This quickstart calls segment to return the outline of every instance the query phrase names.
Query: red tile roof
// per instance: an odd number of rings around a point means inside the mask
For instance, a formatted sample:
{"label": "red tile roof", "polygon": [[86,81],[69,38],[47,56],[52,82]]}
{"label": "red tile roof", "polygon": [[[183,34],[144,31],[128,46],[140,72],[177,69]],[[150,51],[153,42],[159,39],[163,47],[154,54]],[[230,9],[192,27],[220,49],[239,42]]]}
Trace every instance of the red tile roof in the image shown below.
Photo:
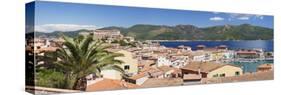
{"label": "red tile roof", "polygon": [[244,81],[248,81],[263,80],[273,80],[274,78],[274,71],[269,71],[265,72],[261,72],[251,73],[244,74],[240,76],[227,77],[213,78],[204,78],[202,81],[202,83],[206,84],[215,83],[220,83],[231,82]]}
{"label": "red tile roof", "polygon": [[237,54],[257,54],[257,52],[255,51],[247,51],[243,50],[245,51],[237,51]]}
{"label": "red tile roof", "polygon": [[176,86],[181,85],[183,84],[183,80],[180,78],[151,78],[147,80],[140,86],[145,88],[146,87],[154,87],[169,86]]}
{"label": "red tile roof", "polygon": [[224,66],[228,64],[215,63],[203,62],[192,62],[194,63],[190,63],[185,66],[182,68],[180,69],[184,70],[188,70],[195,71],[197,72],[200,68],[200,72],[208,73],[209,72],[216,69]]}
{"label": "red tile roof", "polygon": [[148,77],[148,74],[146,73],[140,73],[136,75],[135,75],[129,78],[135,80],[145,77]]}
{"label": "red tile roof", "polygon": [[183,76],[183,80],[200,80],[201,78],[201,76],[197,74],[186,74]]}
{"label": "red tile roof", "polygon": [[138,85],[130,83],[124,81],[109,79],[104,79],[96,83],[92,84],[88,86],[87,85],[86,91],[95,91],[110,90],[125,89],[135,88],[139,87]]}

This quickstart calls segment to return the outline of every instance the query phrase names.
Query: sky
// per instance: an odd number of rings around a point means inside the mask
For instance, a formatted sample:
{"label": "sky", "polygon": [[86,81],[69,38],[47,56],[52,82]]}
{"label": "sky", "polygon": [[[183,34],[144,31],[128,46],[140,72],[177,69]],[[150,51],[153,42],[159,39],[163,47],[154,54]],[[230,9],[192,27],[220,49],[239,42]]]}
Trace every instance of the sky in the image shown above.
{"label": "sky", "polygon": [[273,28],[273,16],[262,15],[248,14],[227,13],[217,12],[206,12],[200,11],[180,10],[162,9],[150,8],[127,7],[117,6],[112,6],[100,5],[86,4],[64,3],[52,2],[40,1],[36,1],[35,10],[35,30],[44,32],[61,31],[68,31],[82,29],[94,29],[111,26],[130,27],[136,24],[143,24],[164,25],[173,26],[181,24],[185,24],[194,25],[198,27],[208,27],[218,25],[223,25],[228,24],[232,25],[249,24],[260,26],[264,27]]}

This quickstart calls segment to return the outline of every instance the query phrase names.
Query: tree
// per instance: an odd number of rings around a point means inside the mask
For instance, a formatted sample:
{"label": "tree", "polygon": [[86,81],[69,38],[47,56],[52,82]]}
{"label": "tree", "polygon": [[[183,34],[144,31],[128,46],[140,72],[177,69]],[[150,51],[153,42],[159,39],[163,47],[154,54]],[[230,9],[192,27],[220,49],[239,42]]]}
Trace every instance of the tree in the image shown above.
{"label": "tree", "polygon": [[88,75],[93,74],[100,75],[101,70],[108,69],[113,69],[122,72],[123,75],[124,73],[123,69],[118,66],[118,64],[122,64],[123,62],[119,60],[116,60],[115,57],[119,57],[124,55],[122,54],[110,52],[106,50],[110,47],[105,45],[104,45],[102,41],[98,40],[92,40],[94,39],[90,36],[79,36],[75,38],[71,38],[63,35],[63,39],[65,40],[63,47],[61,48],[57,51],[57,56],[58,60],[59,61],[55,62],[55,67],[59,70],[64,73],[66,82],[65,88],[77,90],[85,90],[86,86],[86,82],[85,77]]}
{"label": "tree", "polygon": [[36,86],[50,87],[55,88],[61,88],[65,87],[65,85],[64,74],[61,72],[57,72],[56,70],[52,69],[41,69],[41,70],[36,72]]}

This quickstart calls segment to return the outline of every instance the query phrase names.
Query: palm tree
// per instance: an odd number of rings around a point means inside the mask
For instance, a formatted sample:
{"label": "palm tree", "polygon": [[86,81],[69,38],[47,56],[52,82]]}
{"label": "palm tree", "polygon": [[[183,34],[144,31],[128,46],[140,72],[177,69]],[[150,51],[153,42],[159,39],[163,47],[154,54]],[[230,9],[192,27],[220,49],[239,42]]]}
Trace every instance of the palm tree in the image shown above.
{"label": "palm tree", "polygon": [[90,36],[79,36],[75,38],[71,38],[63,35],[64,36],[62,36],[65,41],[62,48],[60,48],[57,52],[58,61],[56,63],[55,61],[55,66],[62,72],[65,74],[65,88],[77,90],[85,90],[85,86],[86,82],[85,78],[87,75],[94,74],[99,76],[101,71],[101,70],[108,69],[113,69],[119,71],[123,74],[125,74],[124,73],[123,69],[118,66],[118,64],[122,64],[123,62],[119,60],[116,60],[115,57],[119,57],[124,55],[122,54],[110,52],[106,50],[110,47],[105,45],[104,45],[102,41],[98,40],[92,40],[94,39]]}

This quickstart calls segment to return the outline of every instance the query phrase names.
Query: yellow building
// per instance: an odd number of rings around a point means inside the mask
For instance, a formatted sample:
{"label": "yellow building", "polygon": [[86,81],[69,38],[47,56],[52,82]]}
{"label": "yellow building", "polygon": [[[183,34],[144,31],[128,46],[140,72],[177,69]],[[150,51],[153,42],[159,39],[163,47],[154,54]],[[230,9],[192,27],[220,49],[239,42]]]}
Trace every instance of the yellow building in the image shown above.
{"label": "yellow building", "polygon": [[243,74],[243,70],[239,67],[233,65],[227,64],[216,63],[204,62],[198,62],[196,63],[191,63],[182,68],[181,68],[183,76],[194,75],[199,75],[201,79],[202,78],[209,78],[224,77],[239,76]]}
{"label": "yellow building", "polygon": [[239,76],[243,74],[243,70],[239,67],[234,66],[230,65],[225,65],[223,66],[222,66],[213,70],[212,70],[208,73],[207,78],[222,77],[228,77],[235,76]]}
{"label": "yellow building", "polygon": [[125,50],[119,50],[121,51],[117,51],[117,53],[120,53],[124,55],[123,57],[117,57],[116,59],[123,61],[124,63],[119,66],[122,67],[125,71],[127,74],[136,74],[138,71],[138,61],[135,57],[134,59],[133,53]]}
{"label": "yellow building", "polygon": [[[132,75],[137,74],[138,70],[138,66],[137,61],[138,63],[137,58],[136,60],[133,56],[133,53],[125,50],[118,50],[114,52],[119,53],[120,53],[124,55],[125,56],[120,57],[116,57],[116,59],[123,61],[124,63],[119,65],[122,69],[123,67],[123,69],[127,75]],[[102,70],[101,73],[102,74],[104,78],[113,79],[121,79],[122,77],[120,72],[113,70]]]}
{"label": "yellow building", "polygon": [[103,78],[112,79],[121,80],[122,79],[122,75],[121,72],[114,70],[103,70],[102,69],[101,74],[103,77]]}

